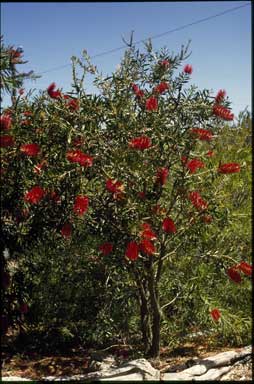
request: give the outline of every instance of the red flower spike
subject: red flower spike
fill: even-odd
[[[198,209],[203,210],[207,209],[208,205],[208,203],[207,202],[203,200],[198,191],[193,191],[189,193],[189,198],[194,207]]]
[[[12,120],[11,116],[8,114],[4,114],[0,116],[0,129],[5,131],[10,129],[11,128]]]
[[[74,111],[78,111],[80,107],[79,102],[80,101],[76,99],[72,99],[67,103],[69,104],[67,104],[70,110]]]
[[[193,159],[189,161],[185,164],[188,169],[189,169],[191,174],[194,174],[195,173],[197,169],[202,168],[206,167],[205,166],[205,165],[201,160],[197,159]]]
[[[234,115],[230,110],[223,106],[218,104],[215,104],[213,107],[213,114],[217,116],[218,117],[222,118],[223,120],[232,121],[234,119]]]
[[[231,280],[238,284],[239,283],[240,283],[242,279],[241,278],[240,274],[239,273],[236,269],[236,266],[232,267],[227,270],[227,274]]]
[[[47,89],[48,94],[51,98],[56,99],[58,99],[62,97],[62,95],[60,91],[58,90],[55,91],[56,84],[54,83],[52,83]]]
[[[156,93],[162,94],[163,93],[167,90],[169,89],[169,87],[168,83],[164,82],[162,82],[154,88],[153,92]]]
[[[156,111],[158,108],[158,102],[156,98],[154,97],[150,97],[150,98],[146,100],[146,110],[151,111]]]
[[[18,90],[19,95],[22,96],[23,95],[25,91],[24,88],[22,88]]]
[[[35,166],[33,170],[35,172],[33,173],[41,174],[43,168],[47,165],[47,161],[45,160],[43,160],[43,161]]]
[[[74,205],[73,210],[78,216],[81,216],[87,211],[89,203],[89,198],[86,196],[82,196],[80,195],[76,197]]]
[[[3,148],[11,147],[15,145],[14,138],[12,136],[8,135],[3,135],[5,136],[0,136],[0,147]]]
[[[28,305],[25,303],[21,303],[19,309],[21,313],[26,314],[28,311]]]
[[[237,163],[229,163],[225,164],[221,164],[218,168],[218,173],[225,174],[229,174],[236,173],[240,172],[240,165]]]
[[[132,88],[135,94],[138,98],[142,98],[144,95],[144,91],[140,90],[140,89],[136,84],[132,84]]]
[[[213,137],[211,131],[205,129],[199,128],[192,128],[191,131],[198,139],[205,141],[210,141]]]
[[[252,265],[249,264],[243,261],[241,261],[239,265],[236,266],[237,270],[238,269],[246,275],[249,276],[253,275],[252,274]]]
[[[162,185],[166,185],[164,184],[166,183],[169,172],[170,171],[166,168],[159,168],[157,171],[156,178],[156,182]]]
[[[132,148],[140,150],[144,150],[150,148],[151,146],[151,139],[149,137],[145,136],[142,136],[134,138],[129,142],[129,147]]]
[[[151,255],[155,253],[156,251],[155,247],[152,242],[146,239],[142,240],[139,244],[139,249],[144,253],[148,255]]]
[[[20,150],[23,153],[28,156],[35,157],[33,156],[37,156],[40,151],[40,149],[39,145],[35,143],[30,143],[32,144],[25,144],[21,145]]]
[[[209,150],[206,154],[207,157],[213,157],[214,156],[214,152],[211,150]]]
[[[162,215],[166,213],[166,212],[165,208],[163,208],[158,204],[156,205],[152,207],[151,206],[151,211],[156,215]]]
[[[159,64],[162,68],[163,66],[165,70],[166,69],[169,68],[170,64],[170,62],[169,61],[165,59],[165,60],[160,61]]]
[[[144,200],[146,197],[145,192],[138,192],[138,195],[140,199]]]
[[[134,261],[138,258],[138,254],[139,248],[137,243],[133,241],[132,241],[130,242],[129,242],[126,249],[125,256],[130,260]]]
[[[99,248],[99,249],[102,253],[105,257],[106,256],[111,253],[113,249],[113,245],[111,243],[107,242],[103,243]]]
[[[176,229],[174,221],[170,218],[165,218],[163,221],[162,226],[163,230],[167,233],[176,233]]]
[[[93,158],[79,150],[74,150],[76,151],[68,151],[66,155],[67,160],[68,160],[73,163],[77,163],[85,167],[91,167],[93,163]]]
[[[50,198],[56,203],[60,203],[61,201],[61,199],[59,195],[54,191],[53,190],[50,194]]]
[[[66,222],[63,226],[61,230],[61,233],[64,238],[69,239],[71,237],[72,231],[72,227],[70,223]]]
[[[210,215],[205,215],[201,217],[202,221],[207,224],[210,224],[213,220],[212,216]]]
[[[29,191],[25,194],[24,199],[26,201],[32,204],[36,204],[40,202],[40,200],[44,197],[45,193],[45,191],[39,186],[35,186]]]
[[[220,312],[217,308],[214,308],[210,313],[211,316],[213,320],[217,322],[220,318],[221,317],[221,313]]]
[[[192,66],[188,64],[184,67],[184,73],[188,74],[192,74],[193,70]]]
[[[33,114],[33,112],[29,111],[24,111],[23,114],[25,116],[32,116]]]
[[[219,90],[215,98],[215,102],[218,104],[220,104],[224,99],[226,95],[226,91],[224,90]]]
[[[153,240],[157,239],[157,238],[156,234],[152,231],[151,227],[148,223],[144,223],[143,225],[142,223],[142,227],[143,229],[140,234],[141,238],[149,240]]]
[[[110,192],[116,195],[116,198],[119,195],[121,195],[124,189],[124,187],[122,183],[116,180],[112,179],[108,179],[106,182],[106,189]]]
[[[10,287],[11,283],[11,278],[8,272],[3,272],[2,279],[2,285],[4,289],[8,289]]]
[[[78,136],[74,138],[72,142],[73,146],[78,147],[82,146],[83,145],[85,141],[83,137]]]

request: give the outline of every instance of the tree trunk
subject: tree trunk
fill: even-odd
[[[152,319],[152,340],[151,347],[149,351],[149,356],[155,358],[159,357],[160,351],[160,328],[161,314],[159,302],[159,297],[158,292],[156,288],[152,266],[152,264],[151,263],[150,269],[150,273],[148,283],[150,298],[151,303]]]
[[[142,340],[144,344],[145,353],[147,353],[151,346],[151,325],[149,313],[149,307],[148,298],[146,294],[145,295],[146,291],[143,285],[143,289],[140,289],[140,306],[141,324]]]

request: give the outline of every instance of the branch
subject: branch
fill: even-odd
[[[180,294],[180,292],[178,292],[178,293],[175,297],[174,299],[173,299],[168,303],[162,306],[161,309],[162,310],[173,303],[178,297]]]

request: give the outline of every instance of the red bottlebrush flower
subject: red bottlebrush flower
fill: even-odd
[[[78,163],[82,166],[87,167],[91,167],[93,163],[93,158],[90,156],[85,154],[81,151],[80,150],[76,150],[74,151],[68,151],[66,155],[67,160],[74,163]]]
[[[10,129],[11,128],[12,120],[11,116],[8,114],[4,114],[0,116],[0,129],[5,131]]]
[[[11,283],[11,279],[9,273],[8,273],[4,271],[2,273],[1,280],[1,284],[4,289],[8,289],[9,288]]]
[[[200,128],[193,128],[192,130],[191,128],[191,133],[192,133],[196,136],[197,136],[198,139],[205,141],[210,141],[213,137],[212,133],[208,130]]]
[[[123,192],[124,188],[123,184],[120,182],[116,180],[112,179],[108,179],[106,182],[106,189],[110,192],[114,194],[121,194]]]
[[[192,66],[188,64],[184,67],[184,73],[191,74],[192,74],[193,70]]]
[[[158,93],[160,94],[164,93],[168,88],[169,90],[169,86],[168,83],[164,82],[162,82],[154,88],[154,93]]]
[[[156,178],[156,182],[162,185],[164,185],[166,183],[169,172],[170,171],[166,168],[159,168],[157,171]]]
[[[34,173],[41,174],[42,169],[48,164],[46,160],[43,160],[43,161],[35,166],[34,165],[34,170],[33,168]]]
[[[195,173],[197,169],[202,168],[204,168],[205,165],[204,164],[201,160],[197,159],[193,159],[191,160],[186,162],[185,166],[189,169],[191,174],[194,174]]]
[[[79,137],[75,137],[72,142],[72,143],[75,147],[79,147],[83,145],[85,141],[83,137],[81,137],[77,136]]]
[[[71,99],[68,103],[68,107],[73,111],[78,111],[80,106],[79,104],[79,100],[75,99]]]
[[[165,232],[168,233],[176,233],[176,229],[174,221],[170,218],[165,218],[162,223],[162,227]]]
[[[21,213],[21,215],[23,218],[27,218],[28,217],[30,213],[29,209],[23,209]]]
[[[29,111],[24,111],[23,114],[25,116],[33,116],[33,112]]]
[[[19,95],[22,96],[24,94],[25,90],[22,88],[18,90]]]
[[[150,241],[146,239],[142,240],[139,244],[139,249],[144,253],[148,255],[151,255],[155,253],[156,251],[154,244]]]
[[[182,156],[181,159],[182,163],[185,164],[187,163],[187,157],[186,156]]]
[[[142,223],[142,227],[143,229],[140,234],[141,236],[141,238],[149,240],[153,240],[157,239],[157,238],[156,234],[152,231],[151,227],[148,223],[144,223],[143,225]]]
[[[102,253],[105,257],[106,256],[111,253],[113,249],[113,245],[111,243],[107,242],[106,242],[100,246],[99,249]]]
[[[24,199],[26,201],[33,204],[37,204],[44,196],[45,195],[45,191],[39,186],[35,186],[29,191],[25,194]]]
[[[165,59],[166,60],[163,60],[159,62],[160,66],[165,68],[165,69],[169,68],[170,64],[170,62],[169,61]]]
[[[39,145],[35,143],[30,143],[32,144],[27,144],[21,145],[20,150],[22,152],[26,155],[29,156],[37,156],[40,151],[40,149]]]
[[[129,242],[126,249],[125,256],[130,260],[134,261],[138,258],[138,254],[139,248],[137,243],[133,241],[132,241],[130,242]]]
[[[70,223],[66,222],[62,227],[61,229],[61,233],[63,237],[69,239],[71,237],[72,231],[72,227]]]
[[[220,311],[216,308],[214,308],[210,313],[213,320],[217,322],[221,316],[221,315]]]
[[[61,199],[59,195],[54,191],[53,190],[50,194],[50,198],[56,203],[60,203],[61,201]]]
[[[202,221],[207,224],[210,224],[213,220],[212,216],[210,215],[205,215],[201,217]]]
[[[55,91],[56,84],[54,83],[52,83],[47,89],[48,94],[51,98],[56,99],[61,98],[62,96],[61,92],[58,90]]]
[[[215,102],[218,104],[220,104],[222,102],[226,95],[226,91],[224,90],[219,90],[215,98]]]
[[[21,303],[19,309],[21,313],[26,314],[28,311],[28,305],[25,303]]]
[[[208,203],[203,200],[198,191],[193,191],[189,193],[189,198],[191,202],[195,208],[203,210],[207,209],[208,205]]]
[[[227,174],[237,173],[240,172],[240,165],[237,163],[227,163],[225,164],[221,164],[218,168],[218,173]]]
[[[211,150],[209,150],[206,154],[207,157],[213,157],[214,156],[214,152]]]
[[[146,197],[146,196],[145,192],[138,192],[138,195],[140,199],[144,200]]]
[[[162,215],[166,213],[166,210],[163,208],[158,204],[154,206],[151,208],[151,210],[152,212],[157,215]]]
[[[241,261],[239,265],[236,266],[237,270],[238,269],[246,275],[249,276],[253,275],[252,274],[252,265],[249,264],[243,261]]]
[[[236,266],[232,267],[227,270],[227,275],[228,275],[230,279],[236,283],[240,283],[242,279],[241,280],[241,275],[239,273],[236,269]]]
[[[23,126],[27,126],[31,125],[31,121],[26,119],[24,120],[22,120],[20,124]]]
[[[140,98],[144,96],[144,91],[140,90],[140,89],[136,84],[132,84],[132,88],[136,96]]]
[[[87,211],[89,203],[89,198],[86,196],[81,196],[81,195],[76,197],[74,205],[73,210],[77,215],[81,216]]]
[[[154,97],[150,97],[150,98],[146,100],[146,110],[151,111],[156,111],[158,108],[158,102],[156,98]]]
[[[134,138],[129,142],[129,147],[141,150],[147,149],[151,147],[151,139],[149,137],[145,136],[142,136]]]
[[[8,323],[8,317],[5,315],[1,315],[0,326],[2,336],[3,335],[5,335],[7,333],[9,324]]]
[[[217,116],[218,117],[222,118],[224,120],[230,121],[234,119],[234,115],[230,110],[223,106],[218,104],[215,104],[213,107],[213,114]]]
[[[10,147],[14,146],[15,143],[13,137],[9,135],[3,135],[5,136],[0,136],[0,147],[3,148]]]

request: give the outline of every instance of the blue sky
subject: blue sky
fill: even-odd
[[[181,46],[191,40],[192,55],[187,62],[193,66],[192,83],[201,88],[211,89],[215,93],[220,89],[225,89],[232,103],[232,109],[236,115],[248,105],[251,110],[251,10],[250,1],[228,1],[158,2],[87,2],[31,3],[19,2],[15,3],[1,2],[1,33],[4,37],[4,43],[16,46],[22,45],[24,49],[24,58],[30,62],[23,66],[22,70],[27,71],[32,69],[38,74],[56,67],[68,64],[72,55],[80,56],[82,50],[86,49],[91,56],[119,47],[123,45],[122,36],[127,38],[134,29],[134,40],[138,41],[182,26],[244,4],[248,5],[232,12],[169,34],[153,40],[154,48],[168,47],[170,51],[178,52]],[[71,78],[71,65],[67,67],[45,73],[35,82],[26,82],[26,88],[46,89],[48,85],[54,81],[57,85],[65,91],[70,90]],[[92,59],[92,61],[105,75],[113,72],[120,61],[124,50]],[[87,92],[95,91],[88,80],[87,85]],[[4,98],[4,104],[9,103],[8,99]]]

